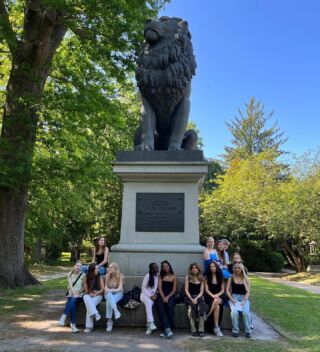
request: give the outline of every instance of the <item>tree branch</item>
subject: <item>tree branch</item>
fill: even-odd
[[[9,47],[11,54],[14,55],[18,45],[18,41],[15,33],[10,22],[9,15],[5,5],[4,0],[0,0],[0,32],[2,32],[5,39]]]

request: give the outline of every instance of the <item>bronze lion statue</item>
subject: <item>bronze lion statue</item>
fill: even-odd
[[[191,41],[191,37],[188,27],[188,23],[178,18],[161,17],[160,19],[146,20],[144,31],[145,45],[138,58],[136,72],[136,78],[142,100],[140,124],[135,136],[135,150],[147,151],[160,150],[168,150],[195,149],[197,141],[197,133],[192,130],[186,131],[190,106],[191,79],[195,74],[196,64]]]

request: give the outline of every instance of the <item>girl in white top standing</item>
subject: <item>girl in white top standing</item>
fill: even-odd
[[[147,319],[147,326],[146,335],[151,335],[152,331],[157,329],[154,323],[154,319],[152,309],[154,302],[157,298],[158,276],[159,269],[157,263],[149,263],[149,271],[144,277],[142,285],[142,289],[140,297],[141,301],[145,304]]]

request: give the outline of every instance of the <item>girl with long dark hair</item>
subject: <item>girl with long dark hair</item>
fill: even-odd
[[[92,331],[93,327],[93,317],[97,321],[101,319],[101,316],[98,311],[96,306],[103,300],[104,284],[102,277],[100,277],[98,267],[95,263],[91,263],[88,268],[88,272],[84,281],[84,286],[85,294],[83,298],[86,308],[87,313],[86,314],[86,319],[85,328],[84,332],[88,333]]]
[[[175,298],[175,294],[177,290],[177,278],[172,269],[170,264],[166,259],[161,263],[161,267],[160,276],[158,282],[158,290],[159,294],[156,300],[156,306],[158,310],[161,326],[162,331],[160,335],[162,337],[170,338],[173,334],[172,330],[174,326],[174,314]]]
[[[106,241],[104,236],[101,236],[96,239],[95,247],[93,247],[92,252],[92,263],[96,263],[99,271],[100,276],[101,275],[105,275],[106,273],[106,269],[108,265],[109,250],[107,246],[106,245]]]
[[[218,258],[216,261],[219,265],[221,270],[222,270],[224,280],[227,280],[230,276],[231,275],[228,269],[228,265],[229,263],[226,258],[225,253],[225,243],[221,240],[217,242],[217,252]]]
[[[213,260],[209,265],[206,273],[205,288],[206,296],[206,300],[210,308],[208,315],[208,318],[212,313],[213,317],[214,326],[213,331],[215,335],[221,337],[223,335],[220,329],[219,323],[219,319],[221,315],[220,312],[222,313],[223,305],[222,295],[224,294],[224,288],[225,290],[223,279],[223,275],[221,270],[218,264]]]
[[[157,298],[158,279],[158,275],[159,269],[157,263],[149,263],[149,272],[144,276],[140,298],[141,302],[143,302],[145,306],[147,319],[147,326],[146,335],[151,335],[152,331],[157,329],[154,323],[154,319],[152,309],[154,303]]]

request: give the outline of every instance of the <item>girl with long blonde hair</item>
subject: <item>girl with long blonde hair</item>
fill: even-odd
[[[235,263],[233,267],[233,274],[228,280],[226,291],[229,298],[229,304],[231,311],[232,329],[232,333],[233,337],[238,337],[239,333],[239,312],[242,312],[243,319],[245,330],[246,337],[249,338],[251,337],[251,322],[252,324],[250,309],[250,301],[249,301],[251,285],[250,281],[246,273],[246,269],[242,263]]]
[[[122,299],[123,295],[123,284],[124,278],[120,271],[118,264],[114,262],[110,263],[108,268],[108,272],[105,279],[105,290],[106,310],[106,314],[107,324],[106,331],[111,332],[113,327],[112,314],[114,313],[115,319],[118,319],[122,316],[117,307],[117,303]]]

